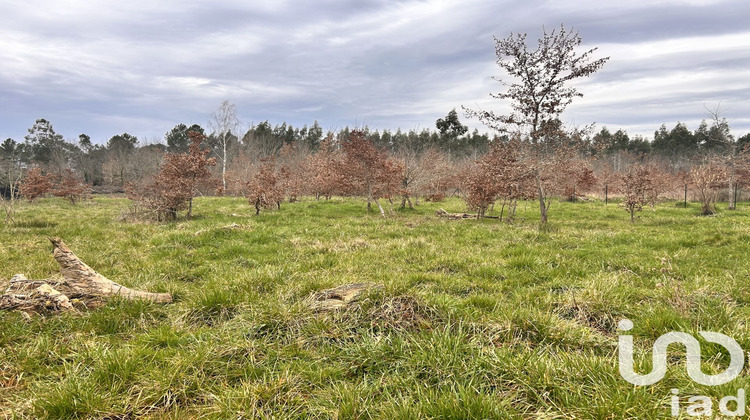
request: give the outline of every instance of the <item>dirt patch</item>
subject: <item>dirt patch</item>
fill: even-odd
[[[323,290],[315,293],[309,298],[310,306],[317,311],[326,311],[344,309],[351,304],[355,302],[363,296],[368,291],[376,289],[383,289],[382,285],[367,283],[354,283],[330,289]]]

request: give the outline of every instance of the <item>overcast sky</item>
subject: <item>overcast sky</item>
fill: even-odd
[[[707,111],[720,105],[736,137],[750,131],[750,3],[746,0],[509,1],[369,0],[283,1],[99,0],[2,0],[0,8],[0,137],[21,140],[37,118],[49,119],[57,132],[72,140],[84,132],[99,144],[116,134],[127,132],[145,140],[158,140],[177,123],[206,125],[210,114],[225,98],[236,104],[240,120],[247,124],[268,120],[274,125],[285,121],[299,127],[317,120],[325,130],[366,125],[373,129],[434,129],[435,120],[462,106],[502,111],[507,105],[488,96],[503,87],[490,77],[503,75],[495,62],[493,38],[526,31],[534,45],[542,30],[564,25],[578,30],[587,48],[599,47],[595,57],[612,57],[602,70],[577,86],[585,97],[576,99],[563,115],[563,121],[577,126],[590,123],[649,136],[664,122],[670,129],[680,120],[694,130]],[[486,132],[478,122],[461,118],[469,125]]]

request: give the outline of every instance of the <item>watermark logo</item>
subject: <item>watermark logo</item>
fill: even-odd
[[[680,332],[670,332],[659,337],[654,343],[652,354],[653,361],[651,373],[645,374],[637,374],[634,369],[634,353],[633,336],[621,333],[629,331],[634,327],[633,322],[627,319],[622,319],[617,326],[620,331],[618,351],[619,355],[619,372],[624,379],[633,385],[644,386],[655,384],[664,378],[667,368],[667,349],[670,344],[677,343],[682,344],[686,350],[686,369],[689,376],[692,380],[702,385],[711,386],[723,385],[737,378],[744,368],[744,352],[737,342],[732,338],[720,333],[702,331],[698,333],[708,342],[719,344],[727,350],[730,356],[729,366],[721,373],[710,375],[703,373],[701,366],[701,353],[699,341],[692,335]],[[719,402],[719,411],[723,416],[736,417],[745,415],[745,389],[739,389],[736,396],[732,395],[723,397]],[[707,396],[690,396],[685,413],[689,416],[712,416],[714,408],[712,399]],[[681,414],[679,389],[672,389],[671,404],[671,413],[675,418]],[[730,404],[735,406],[734,410],[729,408]]]
[[[688,374],[692,380],[702,385],[711,386],[722,385],[735,379],[741,372],[744,366],[744,352],[737,342],[730,337],[720,333],[702,331],[698,333],[708,342],[719,344],[729,351],[730,357],[729,367],[722,373],[711,375],[704,374],[701,369],[700,344],[696,338],[686,333],[678,332],[671,332],[658,337],[653,346],[653,367],[650,373],[643,375],[634,372],[634,352],[633,337],[629,335],[619,335],[619,370],[622,377],[632,384],[642,386],[654,384],[664,378],[667,368],[667,347],[675,342],[685,345],[687,358],[686,368]],[[618,330],[625,332],[630,331],[634,326],[632,321],[626,319],[619,321]]]

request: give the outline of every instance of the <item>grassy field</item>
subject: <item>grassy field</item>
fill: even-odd
[[[643,211],[635,225],[623,209],[598,202],[552,204],[549,225],[540,229],[535,203],[521,203],[514,226],[491,220],[444,220],[434,216],[435,210],[464,211],[464,202],[453,200],[402,211],[385,220],[374,213],[367,214],[362,201],[335,199],[330,202],[307,200],[253,217],[251,207],[240,198],[198,198],[193,220],[167,224],[119,222],[128,200],[101,197],[77,207],[56,198],[19,206],[15,224],[0,229],[0,278],[23,272],[30,278],[47,278],[58,271],[47,236],[60,236],[79,257],[105,276],[136,289],[173,293],[176,301],[170,306],[115,300],[100,309],[80,314],[36,316],[28,319],[18,313],[0,313],[0,418],[138,418],[173,419],[204,418],[476,419],[487,418],[670,418],[671,388],[679,389],[685,407],[688,396],[701,394],[718,399],[750,384],[746,375],[718,388],[694,384],[685,373],[684,352],[675,346],[666,378],[653,386],[634,387],[618,374],[617,321],[633,319],[639,372],[650,371],[650,348],[659,335],[675,330],[696,334],[700,330],[723,332],[750,350],[750,213],[747,202],[737,211],[701,218],[697,203],[686,210],[671,202]],[[358,281],[385,285],[346,311],[317,313],[306,302],[313,292]],[[703,343],[703,371],[722,370],[729,358],[716,347]]]

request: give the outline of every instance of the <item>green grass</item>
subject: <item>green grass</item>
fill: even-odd
[[[743,377],[722,387],[702,387],[690,381],[678,350],[664,380],[651,387],[633,387],[618,375],[616,322],[626,317],[634,321],[639,365],[647,372],[652,341],[673,329],[696,334],[700,330],[723,332],[750,350],[750,214],[747,203],[737,212],[722,211],[715,217],[699,217],[696,203],[686,209],[667,203],[642,212],[634,225],[622,208],[597,202],[552,204],[549,227],[539,228],[536,203],[520,203],[514,226],[492,220],[447,221],[434,216],[434,210],[465,211],[461,200],[427,204],[383,219],[356,200],[304,201],[258,215],[240,198],[197,198],[194,219],[165,224],[118,221],[128,202],[124,199],[99,197],[77,207],[57,198],[19,206],[15,222],[0,229],[0,277],[24,273],[30,278],[46,278],[58,271],[47,236],[60,236],[76,254],[102,274],[132,288],[173,293],[176,303],[166,305],[112,300],[100,309],[81,314],[24,317],[18,313],[0,312],[0,418],[300,418],[450,419],[505,418],[669,418],[670,389],[679,388],[683,398],[701,393],[717,400],[749,382]],[[304,303],[314,291],[355,282],[384,284],[352,310],[330,314],[316,313]],[[727,357],[711,357],[721,350],[704,344],[704,371],[725,367]]]

